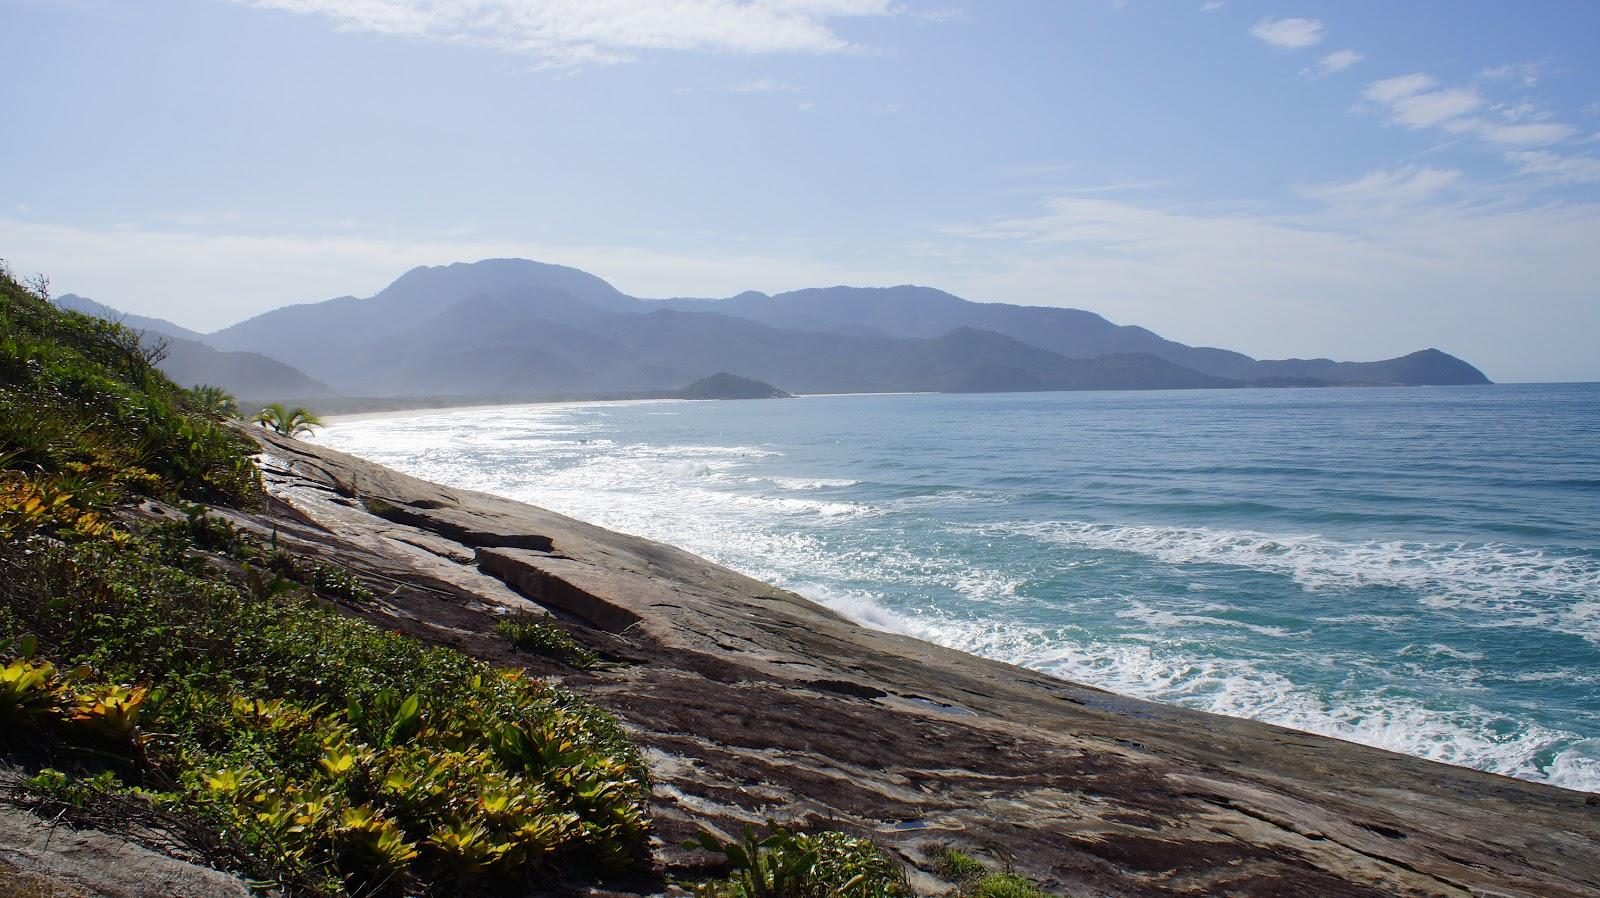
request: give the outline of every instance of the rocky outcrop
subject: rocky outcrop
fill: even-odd
[[[275,521],[241,516],[242,526],[277,527],[280,543],[349,567],[377,589],[382,600],[356,612],[429,640],[554,676],[620,715],[645,750],[653,773],[659,861],[669,867],[684,858],[675,846],[703,825],[730,831],[771,817],[868,833],[924,868],[929,848],[946,842],[1010,864],[1061,895],[1416,896],[1600,897],[1600,797],[1435,763],[1263,724],[1139,701],[850,623],[823,607],[668,546],[604,530],[511,500],[433,485],[333,451],[260,433]],[[491,633],[496,617],[517,610],[545,610],[613,664],[586,674],[542,665]]]
[[[762,381],[743,377],[726,372],[720,372],[696,381],[680,392],[679,397],[687,399],[704,399],[708,400],[735,399],[793,398],[791,394]]]

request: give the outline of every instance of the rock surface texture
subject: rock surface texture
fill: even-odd
[[[903,637],[864,629],[811,602],[665,545],[604,530],[525,504],[423,482],[338,452],[258,432],[273,511],[234,519],[243,527],[276,531],[281,545],[348,567],[380,595],[374,605],[349,611],[422,638],[558,679],[620,716],[644,749],[653,774],[658,865],[668,874],[696,861],[677,845],[705,825],[730,833],[770,819],[869,834],[926,872],[929,849],[947,843],[1013,869],[1064,896],[1204,896],[1569,898],[1600,895],[1600,797],[1448,766],[1272,726],[1139,701]],[[517,651],[491,628],[504,613],[547,610],[581,641],[616,664],[594,672],[575,672]],[[924,871],[913,880],[929,893],[943,887]]]

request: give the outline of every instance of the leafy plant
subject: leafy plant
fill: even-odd
[[[321,426],[323,422],[313,413],[304,407],[286,408],[283,404],[274,402],[265,406],[252,418],[252,422],[286,436],[297,437],[312,432],[315,426]]]
[[[765,836],[746,826],[739,840],[725,843],[709,833],[702,833],[687,845],[725,856],[732,872],[726,880],[707,884],[699,890],[711,898],[906,898],[910,893],[903,868],[869,840],[831,831],[814,834],[794,834],[770,821]]]
[[[54,665],[47,662],[35,662],[23,659],[15,659],[0,669],[0,724],[8,732],[34,726],[43,720],[59,716],[63,707],[67,689],[57,676]]]
[[[71,721],[104,738],[117,741],[129,740],[137,726],[140,712],[148,693],[147,688],[110,685],[95,688],[79,696],[71,716]]]
[[[590,669],[599,663],[599,657],[591,650],[577,642],[571,635],[553,623],[550,617],[540,619],[525,615],[505,618],[496,624],[495,630],[519,648],[531,653],[551,658],[576,669]]]
[[[237,418],[240,413],[236,398],[223,388],[211,385],[196,385],[187,392],[194,407],[206,414],[221,418]]]

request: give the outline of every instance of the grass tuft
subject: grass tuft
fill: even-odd
[[[959,898],[1050,898],[1027,879],[1009,872],[991,872],[989,868],[975,857],[951,846],[940,846],[931,853],[935,874],[957,885]]]
[[[551,621],[548,617],[541,619],[529,616],[518,616],[500,620],[495,627],[496,632],[508,639],[518,648],[531,653],[551,658],[576,669],[589,669],[596,666],[600,659],[594,652],[576,641],[572,636]]]

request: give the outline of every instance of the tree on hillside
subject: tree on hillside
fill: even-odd
[[[189,391],[191,399],[199,409],[214,416],[230,418],[239,416],[239,409],[235,397],[223,388],[211,385],[197,385]]]
[[[314,413],[303,407],[288,409],[280,403],[269,403],[251,420],[256,424],[292,438],[311,433],[314,427],[322,425],[322,421]]]

